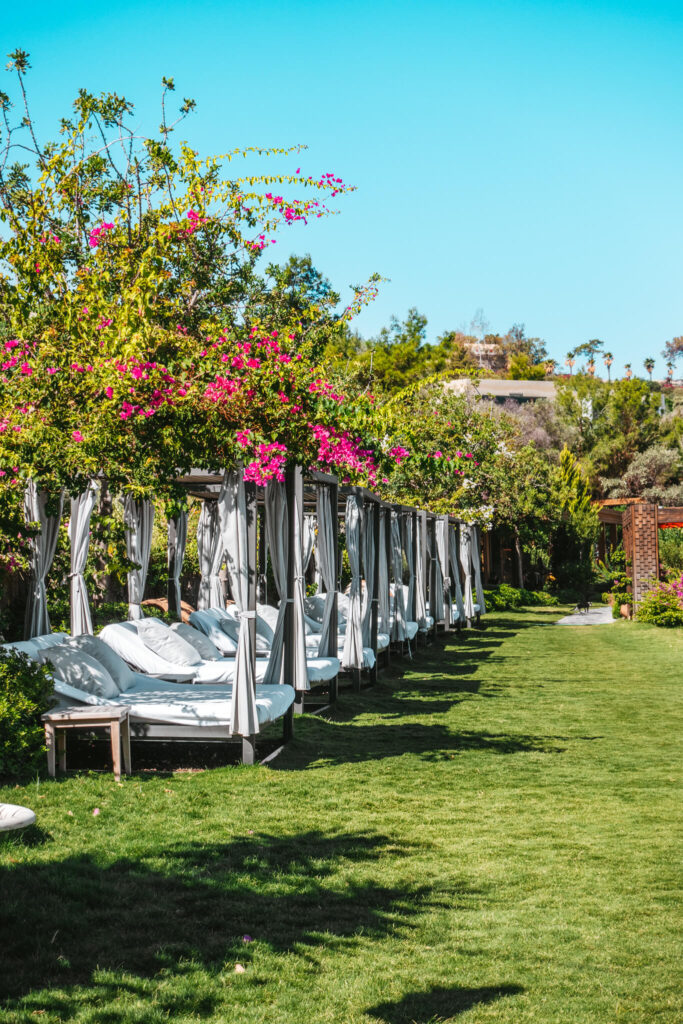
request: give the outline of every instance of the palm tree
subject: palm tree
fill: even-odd
[[[611,382],[610,369],[614,359],[612,352],[605,352],[603,358],[605,364],[607,369],[608,377],[608,382]]]
[[[574,354],[571,352],[566,355],[565,363],[569,368],[570,377],[572,375],[572,371],[575,361]]]
[[[632,378],[633,374],[632,368],[630,363],[625,364],[625,379],[629,380]]]
[[[650,382],[652,382],[652,374],[655,367],[655,359],[649,357],[644,360],[644,366],[650,378]]]
[[[674,361],[670,360],[666,362],[667,370],[667,379],[670,384],[673,378],[674,366]]]
[[[545,365],[545,372],[546,376],[551,376],[555,373],[556,365],[556,361],[552,359],[547,359]]]
[[[595,358],[591,355],[587,360],[587,371],[590,376],[593,377],[595,372]]]

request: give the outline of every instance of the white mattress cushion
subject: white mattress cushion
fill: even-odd
[[[315,658],[307,657],[307,674],[309,683],[324,682],[329,681],[340,673],[341,663],[337,658],[331,658],[321,657]]]
[[[121,657],[107,644],[99,637],[85,634],[77,637],[69,638],[65,644],[70,647],[75,649],[97,660],[108,671],[119,690],[123,692],[135,685],[135,674]]]
[[[204,661],[209,661],[218,660],[223,657],[222,653],[208,637],[198,629],[188,623],[178,622],[171,625],[171,630],[179,635],[196,650]]]
[[[72,701],[78,700],[88,704],[108,703],[128,707],[132,722],[150,722],[172,725],[201,726],[219,726],[231,730],[230,709],[232,690],[230,685],[198,686],[182,685],[154,679],[140,681],[136,688],[108,701],[103,700],[77,687],[56,681],[54,690]],[[293,703],[295,695],[293,688],[287,685],[257,685],[255,689],[257,716],[260,725],[265,725],[282,717]]]
[[[54,670],[56,676],[65,683],[95,696],[106,700],[120,697],[120,691],[107,669],[98,661],[86,653],[61,644],[60,646],[47,648],[40,651],[38,660],[45,664],[49,664]]]
[[[172,663],[183,666],[191,666],[200,665],[202,658],[198,651],[179,634],[171,630],[170,626],[155,617],[150,617],[140,620],[136,620],[133,624],[144,643],[148,648]]]

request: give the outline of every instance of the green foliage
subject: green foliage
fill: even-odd
[[[659,531],[659,561],[664,571],[674,570],[683,571],[683,529],[677,528],[671,528]]]
[[[0,648],[0,776],[13,777],[25,775],[32,770],[41,766],[45,752],[44,741],[44,731],[40,716],[47,710],[52,684],[47,668],[32,661],[24,654],[12,650]]]
[[[637,614],[638,621],[652,624],[656,626],[669,628],[683,626],[683,604],[679,596],[669,588],[661,585],[657,585],[648,591],[638,605]]]
[[[496,611],[514,610],[524,607],[540,606],[545,607],[553,607],[559,605],[559,600],[556,596],[545,591],[531,591],[524,588],[519,588],[503,583],[497,587],[489,589],[485,589],[484,593],[487,610]]]

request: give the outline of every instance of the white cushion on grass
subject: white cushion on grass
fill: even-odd
[[[153,617],[136,620],[133,624],[146,647],[173,664],[190,667],[201,664],[202,659],[197,650],[180,635],[172,630],[169,625]]]
[[[195,675],[195,669],[191,666],[178,666],[149,649],[138,634],[132,622],[110,624],[101,631],[100,637],[105,642],[137,672],[162,678],[177,682],[191,682]]]
[[[171,630],[177,633],[187,642],[192,645],[204,661],[220,660],[223,656],[222,653],[209,638],[202,632],[188,623],[182,622],[178,622],[171,625]]]
[[[99,637],[84,634],[79,636],[67,639],[66,645],[96,659],[109,673],[120,691],[123,692],[135,685],[135,674],[123,659],[107,644]]]
[[[64,645],[44,649],[39,652],[39,661],[52,667],[56,676],[67,684],[91,694],[106,701],[120,695],[119,689],[107,669],[97,660],[84,652]]]

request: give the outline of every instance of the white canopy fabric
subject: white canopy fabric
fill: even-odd
[[[97,493],[96,484],[92,480],[87,489],[71,501],[70,519],[68,531],[71,549],[70,596],[70,613],[71,635],[93,634],[92,623],[84,575],[90,540],[90,521]]]
[[[311,514],[306,514],[303,518],[302,558],[303,569],[304,574],[308,568],[315,544],[316,520],[315,516]]]
[[[273,480],[268,483],[265,492],[266,531],[273,574],[280,602],[264,683],[277,684],[282,683],[284,647],[284,635],[287,606],[287,569],[289,552],[288,509],[286,489],[284,483]]]
[[[433,582],[433,592],[430,596],[431,600],[430,613],[436,623],[444,621],[446,613],[444,599],[444,578],[442,564],[439,555],[438,541],[432,533],[431,529],[428,529],[428,539],[431,567],[431,578]],[[438,539],[438,519],[435,524],[436,532]]]
[[[481,573],[480,534],[480,528],[476,525],[471,525],[471,537],[472,539],[471,550],[473,565],[476,602],[479,606],[479,612],[481,616],[486,613],[485,601]]]
[[[427,628],[427,618],[426,599],[424,581],[424,564],[425,552],[423,552],[422,537],[422,530],[418,529],[418,535],[417,548],[415,554],[415,584],[416,606],[416,620],[420,629]]]
[[[55,515],[49,515],[48,510],[50,496],[48,492],[39,490],[34,480],[30,480],[27,485],[24,497],[24,510],[26,523],[40,523],[40,533],[31,538],[29,559],[31,568],[31,581],[26,608],[25,627],[25,639],[49,633],[50,626],[47,603],[45,580],[53,561],[56,548],[63,505],[63,491],[58,495]]]
[[[448,525],[446,520],[438,518],[435,525],[436,531],[437,588],[442,597],[442,614],[439,618],[434,612],[435,619],[443,618],[448,626],[452,622],[451,609],[451,581],[449,573],[449,558],[447,538]],[[441,587],[438,586],[438,576],[441,576]]]
[[[474,618],[475,614],[472,585],[472,553],[471,530],[470,525],[462,523],[460,530],[460,561],[465,578],[463,600],[466,620]]]
[[[317,529],[317,561],[321,578],[322,588],[325,592],[325,600],[322,619],[321,638],[319,646],[319,656],[326,656],[330,650],[330,635],[332,628],[332,613],[337,583],[336,572],[337,553],[333,525],[333,517],[336,513],[332,506],[332,495],[329,487],[319,484],[316,491]]]
[[[294,517],[293,585],[293,595],[292,612],[293,620],[291,634],[294,649],[291,662],[295,678],[286,681],[298,691],[310,690],[306,658],[305,606],[304,608],[305,592],[304,561],[302,528],[303,510],[300,504],[301,497],[295,492],[293,513]]]
[[[218,504],[220,512],[221,543],[225,554],[232,595],[240,615],[240,625],[237,651],[235,657],[235,672],[231,698],[231,720],[233,734],[251,737],[260,731],[254,688],[255,684],[254,671],[249,632],[249,619],[256,616],[255,609],[248,609],[249,573],[255,571],[255,566],[250,566],[247,531],[247,509],[242,467],[225,475]]]
[[[451,576],[454,583],[456,616],[452,614],[452,622],[466,621],[466,616],[460,579],[460,569],[458,559],[458,540],[455,526],[448,529],[448,541]]]
[[[380,516],[379,535],[379,563],[378,586],[378,630],[386,634],[390,634],[391,628],[390,615],[389,569],[387,555],[387,519],[390,511],[386,509],[378,510]]]
[[[187,536],[188,518],[187,511],[181,510],[178,515],[168,521],[168,532],[167,551],[169,578],[169,610],[179,615],[181,611],[181,593],[180,580],[185,553]],[[176,607],[171,607],[174,602]]]
[[[127,555],[130,560],[138,564],[139,568],[130,570],[128,576],[129,620],[143,619],[141,604],[143,598],[151,550],[154,515],[154,505],[149,499],[136,499],[131,495],[124,495],[124,521]]]
[[[365,582],[365,590],[362,596],[362,633],[364,646],[371,646],[372,624],[373,596],[375,589],[375,548],[374,521],[377,511],[373,502],[368,502],[362,511],[361,538],[361,548],[363,571]]]
[[[197,542],[198,558],[201,577],[197,602],[198,611],[210,608],[225,608],[225,601],[222,583],[219,575],[224,554],[224,544],[221,529],[221,518],[225,518],[225,511],[221,517],[219,502],[205,500],[202,506],[197,529]]]
[[[391,512],[391,545],[392,573],[394,581],[394,596],[393,619],[391,633],[391,639],[395,642],[403,642],[406,638],[406,613],[402,580],[402,554],[400,524],[398,513]]]
[[[412,515],[404,516],[403,523],[403,542],[408,570],[408,588],[406,600],[406,619],[408,620],[412,613],[415,594],[415,564],[413,540],[413,526]]]
[[[342,656],[342,669],[363,669],[363,636],[361,612],[361,576],[360,553],[361,511],[358,499],[355,495],[349,495],[346,502],[345,521],[347,550],[352,577],[349,594],[347,623]]]

